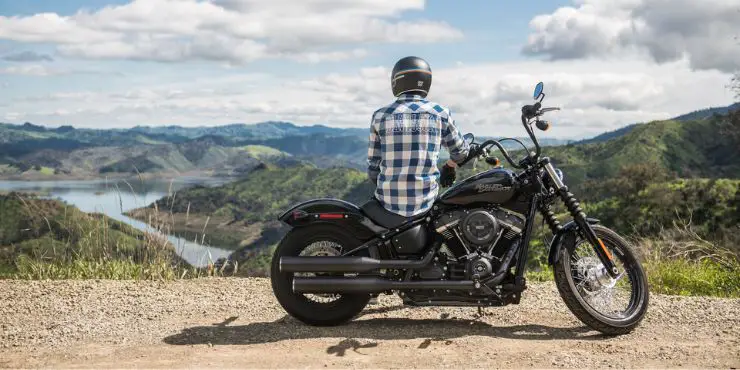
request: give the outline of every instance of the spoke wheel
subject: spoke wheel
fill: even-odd
[[[302,250],[299,256],[340,256],[343,250],[341,245],[333,241],[324,241],[313,242]],[[341,298],[341,294],[303,294],[303,296],[309,300],[320,303],[329,303],[337,300]],[[333,275],[335,274],[313,273],[294,273],[294,277],[309,277]]]
[[[293,293],[292,285],[294,277],[313,276],[319,275],[328,276],[339,276],[351,274],[307,273],[288,273],[280,271],[279,262],[281,257],[293,256],[339,256],[343,251],[347,251],[359,246],[363,243],[347,231],[336,226],[323,224],[313,226],[294,228],[284,237],[276,249],[272,259],[271,280],[273,291],[278,301],[288,314],[309,325],[324,326],[338,325],[351,319],[362,311],[370,299],[370,293],[316,294]],[[359,256],[366,256],[368,251],[364,250],[352,255]]]
[[[585,324],[603,333],[616,335],[628,333],[638,325],[646,313],[649,297],[646,275],[628,243],[616,233],[602,226],[596,225],[592,227],[614,258],[620,275],[615,278],[609,276],[590,243],[580,238],[576,239],[575,245],[564,247],[555,268],[555,280],[561,296],[572,312]]]

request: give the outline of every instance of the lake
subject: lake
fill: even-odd
[[[0,181],[0,191],[28,191],[41,192],[52,198],[59,199],[77,207],[84,212],[96,212],[103,213],[115,219],[126,223],[142,231],[157,232],[154,228],[145,223],[126,216],[124,212],[149,205],[158,199],[178,190],[195,185],[212,186],[221,185],[231,180],[220,178],[180,177],[175,179],[147,180],[141,182],[137,180],[126,182],[122,180],[78,180],[56,181]],[[222,257],[227,257],[233,250],[216,246],[206,246],[173,234],[167,236],[179,255],[190,264],[201,267]]]

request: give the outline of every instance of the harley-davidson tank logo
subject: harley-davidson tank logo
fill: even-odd
[[[475,188],[479,193],[482,192],[491,192],[504,191],[508,191],[512,189],[511,186],[505,186],[501,184],[493,183],[495,184],[476,184]]]

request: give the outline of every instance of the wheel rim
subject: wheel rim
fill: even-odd
[[[342,245],[334,241],[324,240],[313,242],[306,246],[298,256],[340,256],[342,252]],[[313,302],[320,303],[330,303],[338,300],[343,296],[340,294],[301,294],[307,299]],[[293,277],[306,277],[325,276],[330,274],[302,273],[295,273]]]
[[[572,289],[586,308],[613,324],[629,321],[639,310],[642,299],[642,277],[634,266],[637,262],[628,258],[625,252],[620,248],[619,243],[614,242],[607,238],[601,239],[614,257],[614,264],[620,270],[620,275],[614,279],[609,276],[590,243],[579,238],[574,249],[571,253],[566,266],[567,276]]]

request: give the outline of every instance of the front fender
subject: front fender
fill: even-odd
[[[548,260],[548,265],[553,265],[559,261],[560,251],[563,245],[567,245],[574,244],[576,239],[576,233],[575,231],[577,226],[573,220],[564,225],[560,231],[555,234],[550,245]],[[587,218],[587,222],[590,224],[598,224],[600,220],[593,218]]]
[[[280,215],[277,219],[293,227],[302,227],[318,223],[331,223],[348,229],[362,238],[366,238],[389,231],[388,230],[374,223],[362,213],[359,207],[351,203],[339,199],[329,198],[320,198],[303,202],[295,205]]]

